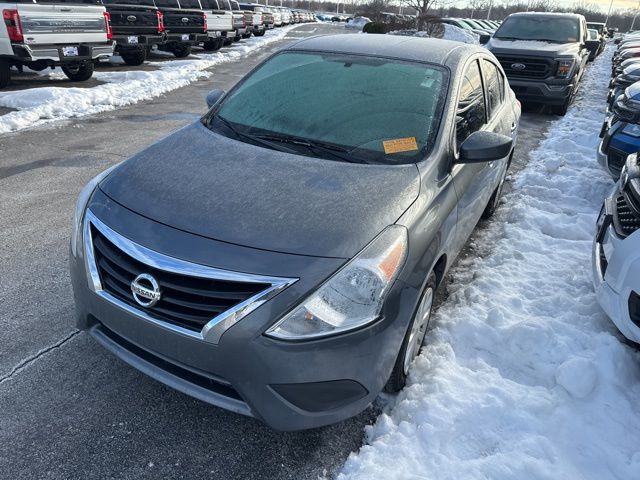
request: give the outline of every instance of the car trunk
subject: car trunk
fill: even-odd
[[[103,43],[107,41],[105,20],[104,13],[105,9],[102,5],[94,4],[80,4],[80,2],[69,4],[63,2],[49,3],[40,1],[39,3],[17,3],[17,6],[25,42],[30,45],[65,44],[71,45],[81,43]]]

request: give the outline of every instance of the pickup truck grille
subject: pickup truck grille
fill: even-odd
[[[554,62],[551,60],[539,58],[517,57],[509,56],[495,55],[501,64],[507,76],[507,77],[520,78],[546,78],[553,74]],[[516,65],[523,65],[524,67],[517,68]]]
[[[635,206],[627,191],[623,191],[616,199],[616,206],[613,223],[615,231],[620,237],[625,238],[633,233],[640,228],[640,215]]]
[[[103,289],[110,294],[125,303],[137,309],[141,309],[150,316],[171,324],[199,333],[211,319],[272,286],[270,284],[241,282],[198,277],[166,271],[145,264],[130,256],[113,243],[92,224],[91,233],[95,262]],[[161,298],[155,305],[143,309],[134,299],[131,290],[131,282],[142,273],[152,275],[160,286]]]

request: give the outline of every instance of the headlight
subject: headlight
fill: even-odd
[[[575,63],[575,59],[558,59],[558,66],[556,76],[559,78],[568,78],[573,69]]]
[[[117,165],[114,165],[101,173],[88,182],[86,186],[82,190],[79,195],[76,204],[73,220],[71,242],[71,248],[72,254],[75,258],[80,250],[82,240],[82,224],[84,216],[84,212],[87,204],[90,198],[97,186]]]
[[[622,132],[628,135],[638,138],[640,138],[640,125],[634,124],[627,124],[622,130]]]
[[[376,320],[379,316],[384,300],[406,259],[408,243],[407,230],[401,226],[390,226],[306,300],[265,332],[268,336],[288,340],[296,340],[323,337],[359,328]]]

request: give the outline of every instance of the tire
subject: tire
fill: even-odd
[[[251,33],[247,33],[243,35],[242,36],[243,39],[248,39],[250,38],[252,34]]]
[[[561,116],[565,116],[567,113],[571,104],[573,99],[573,95],[570,95],[562,105],[556,106],[553,107],[553,112],[557,115]]]
[[[432,272],[429,276],[414,316],[407,331],[399,353],[390,376],[385,387],[385,391],[392,393],[398,392],[405,386],[409,367],[419,352],[427,330],[431,313],[436,290],[436,274]]]
[[[146,49],[139,49],[137,50],[131,50],[124,52],[120,52],[120,56],[127,65],[132,66],[138,66],[144,63],[147,57]]]
[[[237,43],[238,42],[244,37],[239,35],[233,38],[233,42]]]
[[[267,30],[262,30],[262,31],[258,33],[254,33],[255,36],[260,37],[264,36],[266,31]]]
[[[228,46],[232,45],[233,41],[233,38],[231,37],[225,37],[223,41],[223,46]]]
[[[92,77],[94,70],[94,62],[86,62],[75,66],[62,66],[62,70],[67,77],[73,82],[80,82],[88,80]]]
[[[177,43],[172,47],[171,52],[173,53],[176,58],[183,58],[187,57],[191,54],[192,48],[190,44]]]
[[[222,42],[221,42],[217,39],[213,39],[207,41],[203,43],[203,49],[210,52],[219,50],[222,46]]]
[[[10,64],[6,61],[0,59],[0,89],[7,87],[10,81],[10,75],[11,77],[10,68]]]
[[[502,176],[499,184],[496,188],[489,201],[482,215],[482,219],[488,219],[492,217],[497,209],[499,205],[502,194],[504,183],[506,179],[508,169],[508,165]]]

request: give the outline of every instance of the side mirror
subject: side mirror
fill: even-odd
[[[487,34],[481,34],[479,37],[479,42],[481,45],[485,45],[486,44],[490,41],[491,37],[491,35]]]
[[[206,101],[209,108],[211,108],[218,103],[218,102],[222,97],[225,93],[224,90],[218,89],[214,89],[209,92],[206,97]]]
[[[513,139],[505,135],[486,131],[473,132],[460,146],[459,158],[456,163],[478,163],[494,161],[505,158],[509,156],[513,147]]]

